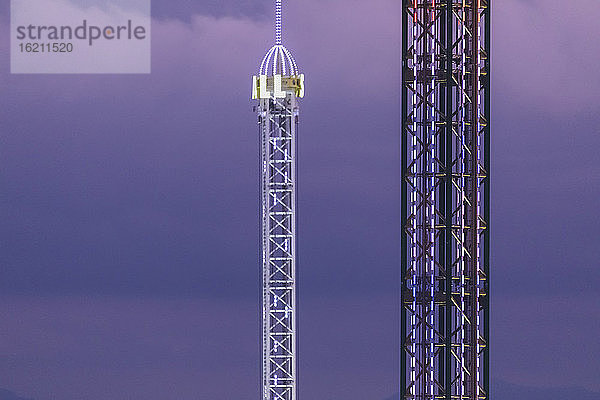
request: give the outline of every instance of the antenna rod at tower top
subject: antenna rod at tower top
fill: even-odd
[[[282,0],[276,0],[276,4],[275,25],[275,39],[276,45],[281,45],[282,43]]]

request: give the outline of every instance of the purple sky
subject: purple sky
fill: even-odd
[[[21,76],[9,74],[7,1],[0,6],[0,94],[0,387],[35,400],[256,400],[259,396],[258,134],[250,97],[250,78],[273,39],[270,23],[271,1],[153,1],[153,73],[149,76]],[[600,399],[600,343],[600,213],[600,114],[599,110],[600,4],[597,0],[578,0],[574,6],[558,0],[506,0],[493,2],[493,218],[492,376],[499,394],[494,400],[521,400],[508,393],[516,387],[528,387],[527,400],[554,400],[542,387],[578,387],[592,399]],[[399,236],[399,0],[290,0],[285,8],[285,41],[307,76],[307,96],[303,101],[299,143],[300,317],[300,395],[305,399],[384,400],[397,391]]]

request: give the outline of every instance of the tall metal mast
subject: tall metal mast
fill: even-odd
[[[402,156],[401,311],[400,400],[485,400],[489,399],[489,315],[490,119],[490,0],[403,0],[402,15],[402,73]]]
[[[281,0],[277,0],[275,18],[275,45],[269,49],[261,64],[259,74],[253,77],[252,98],[258,101],[258,121],[261,147],[262,249],[263,290],[262,325],[262,400],[297,400],[297,385],[296,332],[297,326],[296,303],[296,267],[297,263],[296,180],[296,143],[299,110],[298,99],[304,97],[304,75],[300,74],[293,56],[282,44],[282,9]]]

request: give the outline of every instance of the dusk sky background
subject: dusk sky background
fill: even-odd
[[[260,382],[258,129],[252,107],[250,78],[273,40],[271,0],[153,0],[152,75],[10,75],[8,0],[0,6],[0,319],[0,392],[1,400],[257,400]],[[493,0],[492,89],[492,329],[491,348],[492,400],[600,400],[600,79],[600,3],[596,0]],[[387,400],[398,391],[400,136],[400,0],[290,0],[284,2],[284,43],[292,50],[307,80],[307,93],[302,102],[299,143],[299,399]]]

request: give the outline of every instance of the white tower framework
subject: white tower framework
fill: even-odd
[[[296,183],[296,142],[299,110],[298,99],[304,97],[304,75],[300,74],[293,56],[282,44],[282,0],[276,0],[275,45],[269,49],[261,64],[259,74],[253,77],[252,98],[258,101],[257,111],[261,149],[262,249],[263,292],[262,297],[262,400],[297,400],[297,383],[296,332],[297,328],[296,299],[297,234],[296,203],[297,190]]]

